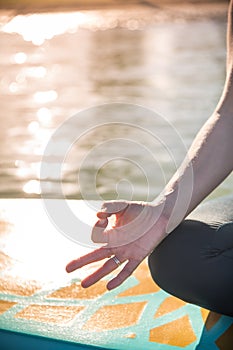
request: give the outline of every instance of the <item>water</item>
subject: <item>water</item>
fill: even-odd
[[[78,12],[64,12],[18,15],[6,12],[0,12],[0,58],[0,97],[1,101],[0,120],[0,197],[39,197],[41,192],[40,183],[40,169],[42,159],[46,160],[47,174],[43,178],[43,194],[53,198],[65,195],[69,198],[111,199],[118,198],[151,200],[158,194],[182,159],[196,132],[212,112],[219,98],[224,81],[225,59],[226,5],[214,4],[207,7],[172,7],[165,10],[141,8]],[[62,125],[61,132],[49,157],[43,158],[47,144],[54,132]],[[229,177],[213,195],[228,193],[231,189],[233,180]]]

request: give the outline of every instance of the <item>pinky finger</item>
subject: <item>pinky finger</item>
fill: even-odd
[[[111,290],[119,286],[120,285],[130,276],[140,263],[140,261],[136,261],[135,260],[131,261],[128,261],[128,262],[116,277],[114,278],[109,282],[108,281],[107,288],[109,290]]]

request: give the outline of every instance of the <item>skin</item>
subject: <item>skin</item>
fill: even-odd
[[[164,189],[156,202],[152,203],[141,202],[111,201],[103,203],[101,211],[97,213],[98,220],[93,228],[92,235],[93,242],[106,243],[102,247],[72,261],[66,267],[67,272],[71,272],[93,262],[104,260],[103,265],[93,273],[85,278],[82,282],[84,289],[90,286],[119,267],[111,257],[115,255],[123,265],[118,275],[108,282],[107,287],[110,290],[117,287],[127,279],[137,267],[169,233],[175,229],[195,207],[219,185],[233,170],[233,159],[232,155],[233,143],[233,26],[233,0],[230,0],[228,15],[226,80],[221,97],[213,113],[197,134],[181,166]],[[111,216],[115,216],[115,225],[107,228]]]

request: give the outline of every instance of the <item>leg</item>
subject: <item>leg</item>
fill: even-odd
[[[149,265],[152,277],[157,284],[170,293],[188,302],[193,303],[219,313],[233,316],[233,207],[233,196],[208,202],[202,205],[196,210],[173,231],[152,253],[149,258]]]

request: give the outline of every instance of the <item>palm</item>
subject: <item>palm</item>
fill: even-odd
[[[125,263],[123,268],[115,278],[108,283],[107,288],[110,289],[117,287],[132,273],[141,262],[161,241],[165,230],[165,223],[161,215],[160,207],[151,206],[145,203],[135,202],[118,202],[114,201],[104,203],[101,211],[97,213],[99,219],[93,228],[92,235],[93,242],[104,243],[107,245],[95,250],[90,253],[71,262],[67,266],[67,271],[70,272],[90,263],[108,258],[115,255],[121,263]],[[108,259],[100,268],[82,282],[83,287],[87,287],[95,283],[103,277],[110,273],[118,267],[114,259]],[[115,218],[114,222],[109,230],[109,220],[114,216]]]

